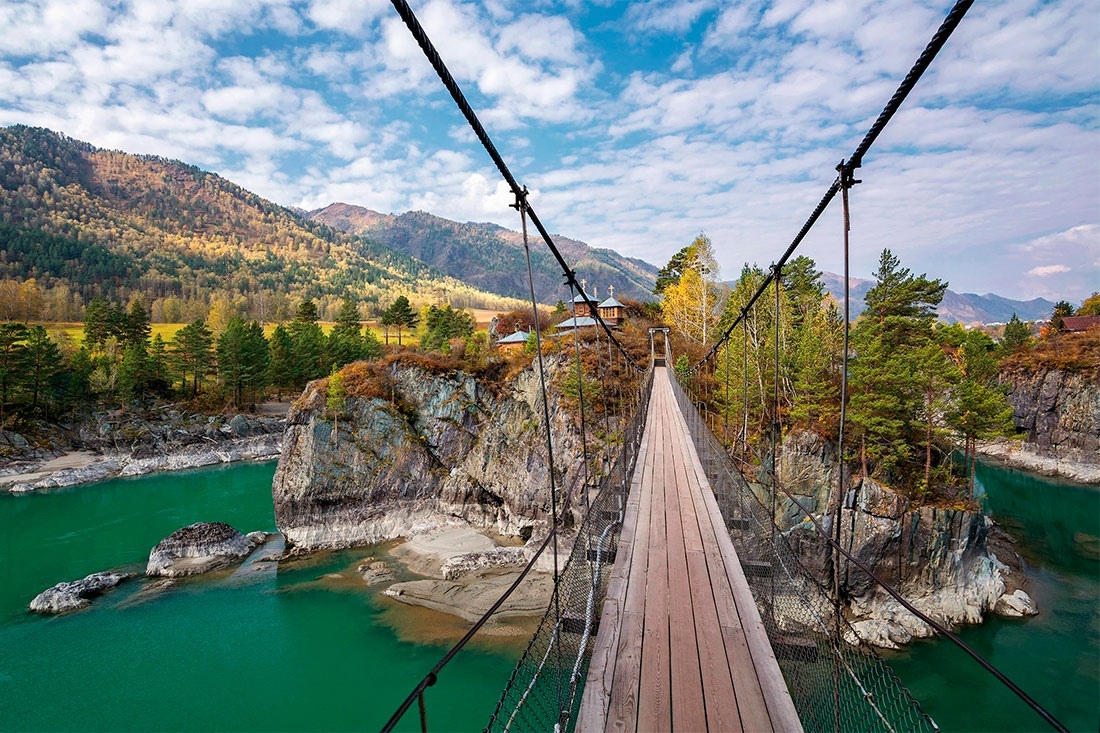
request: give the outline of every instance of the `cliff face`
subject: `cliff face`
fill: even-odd
[[[1025,447],[1042,456],[1092,465],[1100,466],[1100,378],[1095,370],[1065,370],[1054,368],[1040,368],[1033,370],[1014,370],[1001,373],[1001,382],[1009,387],[1009,399],[1014,411],[1013,420],[1017,429],[1025,434]]]
[[[549,476],[537,372],[529,367],[494,392],[463,372],[435,373],[414,365],[391,364],[393,399],[349,397],[344,400],[344,414],[335,420],[325,415],[326,381],[312,382],[289,414],[282,455],[272,484],[277,526],[290,543],[305,550],[373,543],[425,531],[455,518],[505,534],[526,535],[545,523],[550,513]],[[583,483],[580,436],[568,412],[551,389],[551,424],[561,496]],[[548,379],[562,367],[552,357],[547,361]]]
[[[928,616],[948,625],[979,622],[989,610],[1015,615],[1002,599],[1017,589],[1006,565],[991,551],[988,541],[994,524],[984,514],[952,509],[912,506],[906,498],[873,480],[865,479],[846,492],[840,518],[841,545]],[[878,646],[895,647],[934,632],[885,593],[860,569],[845,559],[841,566],[842,593],[847,599],[846,616],[860,638]],[[835,513],[835,499],[829,498],[838,481],[834,447],[810,434],[796,434],[785,440],[779,464],[781,482],[792,484],[801,504],[811,510],[831,535]],[[832,578],[831,549],[789,501],[782,510],[788,537],[804,565],[818,578]],[[1025,593],[1023,613],[1035,611]]]

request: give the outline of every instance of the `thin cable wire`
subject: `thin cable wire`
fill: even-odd
[[[848,160],[847,167],[849,173],[862,165],[863,158],[899,109],[901,105],[947,41],[973,3],[973,0],[958,0],[939,27],[886,105]],[[799,232],[776,263],[780,267],[784,266],[823,213],[840,189],[842,176],[837,176]],[[726,330],[711,349],[691,370],[698,368],[701,363],[710,359],[717,353],[717,348],[727,340],[743,316],[743,312]],[[748,302],[748,306],[753,305],[770,283],[772,275],[770,273],[760,287]]]

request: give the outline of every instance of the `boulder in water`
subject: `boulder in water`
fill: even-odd
[[[1005,593],[997,600],[993,610],[997,614],[1008,617],[1016,617],[1033,616],[1039,613],[1037,606],[1027,593],[1020,588],[1011,593]]]
[[[174,532],[155,546],[150,553],[146,571],[147,576],[179,577],[204,573],[225,567],[245,558],[257,544],[229,525],[221,522],[200,522],[182,528]]]
[[[133,574],[113,571],[93,573],[80,580],[59,583],[36,596],[29,604],[29,609],[34,612],[48,614],[59,614],[88,607],[91,603],[91,599],[101,595],[121,582],[133,576]]]

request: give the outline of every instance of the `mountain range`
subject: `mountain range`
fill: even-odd
[[[430,265],[448,275],[483,290],[515,298],[528,298],[527,272],[522,234],[490,223],[460,223],[418,211],[395,215],[382,214],[360,206],[336,203],[308,213],[311,219],[348,233],[358,235]],[[651,299],[658,268],[639,259],[626,257],[608,249],[593,248],[582,242],[561,236],[553,236],[554,243],[578,276],[587,281],[586,292],[602,299],[613,290],[619,296],[643,300]],[[537,296],[541,301],[570,300],[559,264],[537,234],[530,244],[532,272]]]
[[[18,125],[0,129],[0,278],[35,279],[41,287],[66,286],[85,302],[97,293],[123,300],[140,293],[149,301],[172,296],[208,303],[214,297],[275,293],[292,298],[352,296],[369,305],[384,304],[400,293],[429,301],[443,294],[457,307],[508,308],[529,296],[522,234],[490,223],[459,223],[424,212],[385,214],[341,202],[308,212],[276,205],[217,175],[178,161],[101,149],[50,130]],[[554,242],[594,297],[616,296],[650,301],[658,268],[646,262],[557,235]],[[961,294],[948,290],[938,312],[942,321],[970,323],[1006,322],[1015,313],[1024,320],[1047,319],[1054,304],[1044,299],[1016,301],[993,294]],[[530,244],[536,295],[542,303],[569,299],[558,263],[537,237]],[[852,278],[853,318],[863,307],[863,297],[874,281]],[[826,288],[840,298],[842,277],[825,272]]]
[[[1056,303],[1042,298],[1025,301],[1014,300],[995,294],[956,293],[948,288],[937,310],[939,320],[949,323],[961,323],[965,325],[1007,323],[1015,313],[1023,321],[1048,320]],[[853,319],[865,309],[864,296],[875,284],[874,280],[849,277],[850,297],[850,314]],[[843,276],[824,271],[822,278],[827,291],[839,302],[843,299]]]

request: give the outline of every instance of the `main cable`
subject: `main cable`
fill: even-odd
[[[560,266],[568,284],[576,289],[592,312],[596,321],[613,341],[634,369],[641,373],[646,371],[632,360],[627,350],[614,338],[612,330],[599,314],[596,302],[588,296],[576,277],[575,271],[570,268],[528,201],[526,189],[518,183],[464,95],[457,82],[451,74],[406,0],[390,0],[403,20],[477,137],[516,197],[524,200],[527,215],[541,236]]]
[[[973,4],[973,0],[958,0],[946,17],[886,105],[847,161],[840,165],[844,168],[830,186],[799,232],[776,263],[776,267],[781,269],[810,231],[841,188],[843,179],[851,177],[852,171],[862,166],[862,159],[885,128]],[[743,318],[746,309],[750,308],[769,286],[774,276],[774,272],[768,275],[737,318],[730,324],[716,343],[690,370],[693,371],[716,354],[721,345],[725,343]]]

